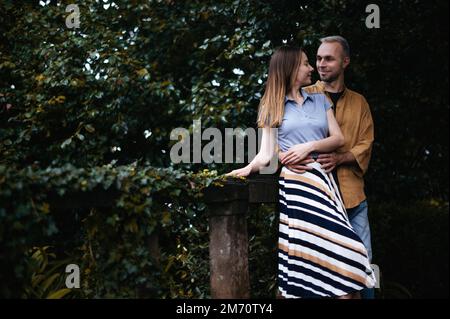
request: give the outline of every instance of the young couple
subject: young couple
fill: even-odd
[[[361,292],[371,299],[376,280],[370,264],[371,256],[371,243],[363,176],[368,168],[374,136],[373,123],[369,107],[363,96],[346,88],[344,80],[344,73],[350,62],[350,49],[347,41],[338,35],[322,39],[317,54],[317,69],[322,80],[311,86],[311,75],[314,70],[302,49],[290,46],[283,46],[274,53],[271,59],[265,93],[260,103],[257,125],[263,129],[261,149],[252,162],[244,168],[232,171],[230,176],[248,176],[266,166],[277,152],[283,166],[279,178],[280,194],[279,199],[280,217],[278,251],[278,278],[279,294],[281,298],[329,298],[356,299],[361,298]]]

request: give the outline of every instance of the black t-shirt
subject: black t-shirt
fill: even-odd
[[[337,103],[340,98],[344,92],[344,91],[336,93],[328,92],[327,92],[329,95],[332,101],[333,105],[333,109],[334,113],[336,113],[336,109]],[[334,169],[332,172],[333,175],[336,183],[339,187],[339,183],[337,175],[337,169]]]
[[[327,92],[329,95],[331,99],[333,104],[333,108],[334,112],[336,112],[336,108],[337,104],[338,101],[344,92],[344,91],[340,92],[337,93]]]

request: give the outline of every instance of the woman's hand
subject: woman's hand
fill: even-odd
[[[307,157],[307,158],[302,161],[298,163],[287,165],[286,166],[289,170],[298,174],[303,174],[308,171],[312,171],[314,169],[311,167],[307,165],[316,161],[310,156]]]
[[[313,152],[313,146],[311,142],[300,144],[299,144],[292,147],[286,152],[282,153],[279,154],[280,160],[280,162],[284,165],[296,164],[302,161],[308,157],[311,152]]]
[[[225,175],[227,176],[244,177],[246,177],[250,175],[252,171],[251,166],[250,167],[249,165],[245,167],[240,169],[235,170]]]

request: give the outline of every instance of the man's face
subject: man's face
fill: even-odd
[[[319,48],[317,54],[316,64],[318,72],[322,81],[327,82],[332,82],[339,78],[340,75],[344,72],[350,61],[350,57],[345,57],[343,49],[341,45],[335,41],[331,43],[322,43]]]

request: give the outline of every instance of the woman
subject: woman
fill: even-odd
[[[299,47],[283,46],[276,51],[270,61],[269,74],[265,93],[260,103],[258,118],[258,126],[263,128],[263,134],[261,148],[254,160],[244,168],[233,171],[227,175],[242,177],[258,171],[268,164],[278,149],[280,161],[284,165],[279,178],[280,194],[279,198],[280,216],[278,258],[279,262],[278,279],[280,295],[285,298],[309,298],[332,297],[347,299],[359,297],[359,291],[366,287],[375,287],[375,277],[370,265],[366,250],[362,242],[352,229],[336,184],[331,174],[326,174],[319,163],[315,161],[317,154],[331,152],[343,145],[344,139],[327,98],[322,94],[308,94],[300,88],[311,83],[311,75],[314,70],[310,65],[306,55]],[[287,169],[287,165],[299,162],[309,157],[308,170],[301,175]]]

